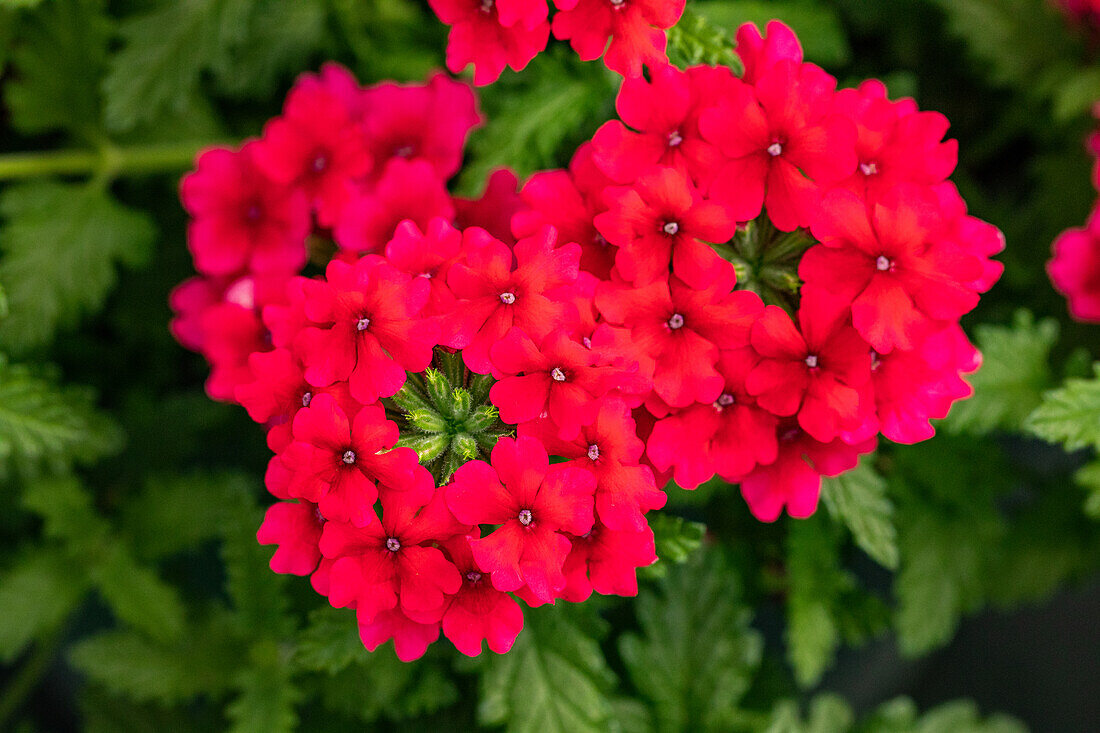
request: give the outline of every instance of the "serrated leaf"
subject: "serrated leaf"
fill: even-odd
[[[959,700],[943,704],[925,713],[913,729],[915,733],[1026,733],[1026,728],[1016,720],[1004,715],[995,715],[983,721],[977,705],[968,700]]]
[[[194,628],[177,643],[161,645],[129,630],[109,631],[82,639],[72,646],[68,655],[70,663],[90,679],[116,694],[137,701],[184,702],[202,694],[218,694],[228,687],[238,648],[227,638],[224,619],[213,618]]]
[[[874,470],[869,459],[864,458],[857,468],[834,478],[826,477],[823,481],[821,497],[830,514],[845,524],[851,532],[858,546],[881,565],[892,570],[897,569],[898,557],[896,530],[893,523],[894,506],[886,495],[886,483]]]
[[[1084,506],[1085,514],[1094,519],[1100,519],[1100,461],[1095,461],[1080,469],[1075,475],[1075,481],[1081,486],[1085,488],[1088,493]]]
[[[112,130],[129,130],[139,123],[150,121],[165,113],[179,112],[190,99],[202,71],[222,63],[230,48],[241,40],[254,0],[179,0],[163,4],[147,13],[124,22],[120,30],[124,43],[123,49],[111,58],[109,71],[102,85],[105,101],[105,121]]]
[[[1070,378],[1060,387],[1047,393],[1041,403],[1027,419],[1025,426],[1029,432],[1049,442],[1062,443],[1069,452],[1091,446],[1100,451],[1100,363],[1094,365],[1095,374],[1092,379]]]
[[[505,725],[509,733],[578,733],[606,730],[612,711],[607,692],[616,682],[597,643],[566,617],[566,612],[558,606],[545,606],[526,612],[525,628],[508,654],[491,657],[480,679],[481,700],[478,709],[478,719],[485,725]]]
[[[0,280],[9,296],[11,315],[0,323],[0,345],[18,353],[50,342],[56,329],[74,324],[80,315],[99,308],[116,283],[116,264],[137,265],[147,257],[156,230],[147,214],[121,206],[97,186],[36,182],[9,187],[0,196],[0,215],[7,221],[0,233]]]
[[[16,75],[6,87],[5,97],[12,114],[12,126],[25,133],[39,133],[55,129],[65,129],[91,139],[99,126],[99,107],[98,84],[106,64],[110,22],[104,13],[101,3],[90,0],[55,0],[39,11],[25,16],[11,60]]]
[[[921,511],[906,517],[904,523],[899,525],[901,560],[894,587],[898,603],[896,618],[899,646],[903,654],[911,656],[926,652],[951,640],[962,614],[975,608],[983,596],[983,545],[996,543],[996,520],[957,519]]]
[[[634,685],[654,705],[656,731],[691,731],[728,730],[736,719],[737,705],[750,686],[762,652],[762,638],[749,626],[751,614],[739,601],[739,580],[715,550],[694,553],[686,564],[670,568],[668,575],[655,588],[643,590],[635,604],[642,634],[624,634],[619,641],[619,649]]]
[[[249,20],[247,33],[230,56],[220,60],[214,67],[214,76],[219,90],[235,97],[267,99],[275,92],[278,84],[287,73],[307,68],[310,57],[317,53],[325,40],[328,12],[324,4],[289,0],[258,0]]]
[[[593,133],[600,122],[613,114],[611,106],[616,88],[611,77],[593,71],[593,66],[578,64],[563,51],[552,48],[535,58],[520,77],[499,81],[490,92],[480,94],[487,118],[486,124],[472,133],[469,144],[467,161],[459,178],[458,189],[462,194],[470,194],[483,188],[491,170],[501,167],[512,168],[521,179],[535,171],[564,164],[580,142]]]
[[[714,22],[709,13],[712,4],[708,3],[705,7],[694,6],[685,9],[681,18],[667,33],[667,55],[671,64],[682,69],[701,64],[730,66],[739,74],[742,70],[740,60],[734,53],[733,29]]]
[[[840,630],[834,608],[841,593],[852,586],[852,581],[839,565],[839,532],[821,517],[817,516],[806,520],[792,522],[787,542],[787,570],[789,587],[787,602],[787,632],[788,656],[799,684],[806,687],[816,684],[833,660],[840,642]]]
[[[402,662],[388,650],[371,653],[366,652],[358,638],[354,615],[346,612],[344,626],[351,628],[357,648],[348,663],[335,674],[325,676],[320,680],[322,701],[328,709],[347,715],[363,722],[371,722],[382,716],[394,720],[403,720],[431,713],[453,704],[458,699],[459,693],[448,667],[437,662],[434,649],[425,657],[410,663]]]
[[[657,556],[660,560],[683,564],[701,545],[707,528],[704,524],[687,520],[681,517],[658,512],[651,512],[646,516],[654,535]]]
[[[1059,329],[1056,320],[1046,319],[1036,322],[1030,312],[1017,311],[1012,326],[984,325],[975,328],[977,344],[983,355],[982,367],[967,378],[974,390],[974,396],[955,404],[944,424],[949,432],[983,435],[996,430],[1016,431],[1039,402],[1050,381],[1049,353],[1058,336]]]
[[[804,721],[801,717],[798,702],[791,700],[780,701],[773,710],[765,733],[844,733],[850,730],[854,722],[854,715],[850,705],[836,694],[822,693],[811,699],[808,720]]]
[[[143,558],[158,559],[195,547],[218,536],[222,529],[227,507],[239,503],[240,497],[246,494],[250,485],[250,478],[235,474],[196,474],[180,476],[157,475],[148,477],[142,491],[128,499],[120,508],[120,523],[138,556]]]
[[[851,53],[843,25],[836,11],[826,5],[795,2],[748,0],[720,0],[696,5],[696,11],[716,26],[728,30],[731,36],[742,23],[754,22],[763,33],[768,21],[778,19],[790,26],[798,36],[804,50],[806,60],[825,66],[840,66],[848,63]]]
[[[58,387],[52,381],[35,375],[27,367],[8,364],[0,356],[0,478],[15,469],[30,477],[44,471],[63,473],[75,462],[86,463],[119,449],[122,438],[117,426],[93,408],[94,396],[90,390],[78,387]]]
[[[74,551],[88,556],[101,551],[104,543],[109,540],[110,527],[93,509],[91,496],[74,476],[38,480],[26,485],[23,496],[23,503],[26,508],[40,515],[44,521],[43,533],[46,537],[62,541],[70,552]]]
[[[231,733],[288,733],[296,728],[298,717],[294,707],[302,695],[290,676],[288,667],[278,660],[279,649],[264,649],[261,653],[266,659],[241,672],[236,681],[241,693],[226,709],[232,724],[230,728]]]
[[[270,548],[258,544],[256,532],[262,521],[263,515],[250,495],[242,487],[237,496],[226,500],[223,507],[227,514],[222,525],[223,532],[222,555],[225,566],[227,590],[232,601],[240,627],[249,633],[260,633],[265,636],[275,637],[290,633],[292,621],[287,614],[286,576],[275,573],[269,568]]]
[[[0,661],[9,663],[24,650],[31,642],[52,631],[72,612],[83,597],[87,587],[87,580],[72,563],[55,550],[35,548],[21,556],[16,565],[0,576],[0,618],[6,619],[0,626]]]
[[[155,639],[168,640],[178,639],[182,632],[184,624],[184,608],[175,588],[165,583],[149,568],[136,562],[128,547],[119,541],[114,541],[94,562],[90,570],[90,578],[119,621],[138,629]]]
[[[329,608],[321,608],[310,612],[308,625],[299,634],[295,657],[295,662],[300,668],[311,671],[322,671],[331,675],[339,672],[366,653],[359,636],[354,614],[345,610]]]

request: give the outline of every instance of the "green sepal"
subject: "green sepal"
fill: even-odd
[[[453,391],[451,397],[450,409],[451,415],[456,421],[462,421],[469,417],[472,407],[472,398],[470,393],[466,388],[456,387]]]
[[[470,393],[473,404],[483,404],[487,402],[490,390],[495,381],[490,375],[471,374],[467,387]]]
[[[463,462],[478,458],[479,453],[477,441],[474,437],[467,433],[460,433],[452,437],[451,444],[451,451],[459,456]]]
[[[419,457],[419,461],[422,465],[430,463],[443,454],[450,444],[450,436],[439,433],[433,434],[424,434],[402,435],[397,442],[395,447],[407,447],[416,451]]]
[[[460,353],[449,353],[438,348],[435,353],[435,363],[451,385],[456,387],[460,387],[464,386],[466,370]]]
[[[437,412],[428,408],[416,408],[408,412],[408,421],[415,427],[427,433],[441,433],[446,431],[448,427],[448,422]]]
[[[465,421],[464,426],[466,431],[475,435],[488,430],[498,424],[499,420],[499,412],[495,405],[483,405],[475,410]]]
[[[420,392],[411,378],[393,397],[389,398],[397,408],[405,412],[410,413],[416,410],[425,410],[434,411],[432,406]]]
[[[452,387],[443,373],[435,369],[429,368],[424,373],[424,378],[427,397],[433,407],[444,413],[448,412],[447,407],[451,402]]]

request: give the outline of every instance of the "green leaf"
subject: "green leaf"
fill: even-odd
[[[1047,393],[1042,402],[1027,419],[1025,427],[1028,431],[1049,442],[1063,443],[1068,451],[1091,447],[1100,450],[1100,362],[1094,365],[1095,374],[1092,379],[1070,378],[1060,387]]]
[[[242,40],[254,0],[180,0],[163,4],[147,13],[124,21],[120,31],[125,43],[122,50],[114,55],[102,87],[106,102],[105,121],[112,130],[127,130],[165,114],[182,111],[188,103],[203,71],[226,62],[224,55]]]
[[[267,100],[276,92],[278,83],[289,73],[310,67],[309,59],[317,53],[326,39],[328,13],[325,4],[287,0],[258,0],[249,20],[247,33],[237,48],[214,67],[214,76],[219,90],[231,96]]]
[[[335,609],[328,606],[311,611],[308,625],[299,633],[295,662],[300,668],[312,671],[322,671],[331,675],[339,672],[366,654],[365,650],[359,636],[354,614],[346,609]]]
[[[94,396],[90,390],[78,387],[57,387],[52,381],[35,375],[26,367],[8,364],[0,355],[0,478],[15,469],[31,477],[44,471],[63,473],[75,462],[87,463],[117,450],[121,443],[121,435],[116,425],[93,408]]]
[[[87,557],[102,551],[104,544],[110,541],[110,527],[93,509],[91,496],[74,476],[37,480],[27,485],[23,497],[23,503],[26,508],[40,515],[44,521],[43,533],[46,537],[62,541],[70,551]]]
[[[1075,481],[1089,492],[1085,502],[1084,509],[1086,514],[1093,519],[1100,519],[1100,461],[1094,461],[1079,470],[1075,475]]]
[[[684,563],[701,545],[707,528],[703,523],[689,521],[681,517],[658,512],[651,512],[646,516],[650,527],[654,534],[656,553],[659,559],[658,563],[651,567],[663,574],[669,563]]]
[[[0,345],[14,351],[24,351],[50,342],[56,328],[73,325],[81,314],[99,309],[116,282],[115,262],[133,266],[140,264],[148,255],[155,231],[148,215],[121,206],[98,187],[45,182],[33,182],[10,187],[0,195],[0,215],[8,221],[0,233],[0,280],[9,295],[11,314],[0,323]]]
[[[995,715],[983,721],[977,705],[966,699],[943,704],[925,713],[914,728],[914,733],[1026,733],[1026,728],[1016,720],[1004,715]]]
[[[195,474],[179,476],[156,475],[148,477],[142,491],[126,500],[120,507],[120,522],[139,557],[150,559],[160,559],[195,547],[218,536],[222,532],[227,508],[239,502],[249,489],[252,479],[238,474]]]
[[[1065,121],[1087,114],[1096,100],[1100,97],[1100,69],[1092,68],[1085,68],[1080,70],[1057,88],[1055,93],[1053,114],[1055,119],[1059,121]]]
[[[240,627],[248,633],[271,637],[283,636],[291,632],[294,623],[287,613],[286,576],[275,573],[269,567],[272,548],[258,544],[255,534],[264,518],[254,499],[243,485],[236,496],[228,498],[223,505],[226,515],[222,525],[223,533],[222,555],[225,566],[227,590],[232,601]]]
[[[874,470],[869,459],[865,458],[858,467],[837,477],[824,479],[821,494],[823,502],[831,515],[845,524],[851,532],[858,546],[881,565],[892,570],[897,569],[898,557],[896,530],[893,523],[894,506],[886,495],[886,483]]]
[[[894,587],[898,603],[896,621],[900,650],[907,656],[920,654],[945,643],[952,637],[962,614],[977,607],[984,595],[983,549],[996,543],[997,520],[961,517],[954,518],[926,510],[916,510],[905,514],[903,523],[899,523],[901,560]]]
[[[365,650],[355,634],[357,648],[353,661],[333,676],[325,675],[320,680],[322,702],[328,709],[345,714],[363,722],[371,722],[382,716],[394,720],[403,720],[429,714],[453,704],[459,697],[454,676],[448,667],[437,662],[437,652],[430,650],[427,656],[411,663],[402,662],[388,649],[370,653]],[[346,627],[356,632],[354,614],[346,613],[344,617]]]
[[[671,64],[682,69],[700,64],[730,66],[740,74],[743,70],[739,59],[734,52],[734,42],[731,29],[715,23],[708,12],[713,4],[702,6],[695,5],[685,9],[680,21],[667,31],[667,53]]]
[[[949,432],[983,435],[996,430],[1017,431],[1039,402],[1050,381],[1049,353],[1058,336],[1058,323],[1051,318],[1036,322],[1028,311],[1017,311],[1012,326],[983,325],[976,328],[976,342],[983,355],[982,367],[967,379],[974,388],[974,395],[967,400],[955,404],[944,425]]]
[[[694,731],[729,730],[737,717],[737,705],[749,687],[761,658],[763,644],[760,635],[750,628],[751,613],[739,600],[740,581],[716,550],[695,553],[686,564],[673,567],[656,588],[643,590],[635,605],[642,634],[624,634],[619,641],[619,649],[632,681],[641,693],[654,704],[657,731]]]
[[[832,662],[840,643],[840,630],[835,610],[840,594],[853,586],[853,579],[841,569],[839,560],[840,538],[838,529],[819,516],[792,522],[787,543],[788,596],[787,601],[788,626],[787,630],[788,656],[799,684],[805,687],[816,684]]]
[[[780,701],[773,710],[765,733],[844,733],[850,730],[855,719],[850,705],[837,695],[829,693],[821,693],[811,699],[808,720],[802,721],[798,703],[793,700]]]
[[[12,125],[19,131],[32,134],[63,128],[91,140],[99,128],[100,108],[98,85],[106,64],[110,22],[104,13],[102,3],[91,0],[55,0],[33,14],[26,15],[19,34],[19,41],[12,52],[11,63],[17,73],[6,86],[6,99],[12,114]]]
[[[521,179],[536,170],[564,165],[578,144],[593,133],[600,122],[613,114],[611,104],[619,78],[602,72],[595,65],[578,63],[563,50],[552,48],[535,58],[520,77],[504,79],[481,94],[487,120],[484,126],[474,131],[470,139],[467,161],[460,176],[458,187],[464,194],[482,190],[491,170],[509,166]]]
[[[485,725],[505,725],[510,733],[577,733],[606,730],[612,712],[607,693],[615,683],[615,677],[608,667],[598,644],[569,619],[563,606],[545,606],[526,612],[525,628],[508,654],[491,657],[480,679],[481,700],[478,709],[478,720]]]
[[[290,675],[290,669],[279,647],[273,643],[262,645],[253,652],[253,665],[239,674],[235,682],[241,693],[227,708],[227,714],[232,722],[231,733],[280,733],[294,731],[299,720],[294,707],[302,695]]]
[[[70,663],[89,678],[114,693],[136,701],[184,702],[202,694],[218,694],[229,687],[232,671],[239,661],[235,656],[239,650],[227,636],[225,618],[214,617],[200,625],[191,627],[178,643],[161,645],[129,630],[109,631],[82,639],[73,645],[68,654]]]
[[[836,11],[826,5],[801,2],[763,2],[759,0],[719,0],[715,2],[700,3],[695,6],[696,12],[718,27],[726,29],[732,35],[741,24],[748,22],[755,23],[763,33],[769,20],[777,19],[787,24],[796,32],[803,47],[806,60],[825,66],[841,66],[848,63],[851,53],[843,25]]]
[[[119,621],[134,627],[157,639],[168,640],[178,639],[182,633],[184,624],[184,607],[174,587],[165,583],[149,568],[140,564],[135,560],[128,547],[116,540],[104,552],[103,556],[96,559],[90,570],[91,579]]]
[[[75,608],[87,589],[87,580],[72,563],[54,549],[32,548],[20,557],[16,565],[0,577],[0,616],[6,620],[0,627],[0,661],[9,663],[33,641],[55,630]]]

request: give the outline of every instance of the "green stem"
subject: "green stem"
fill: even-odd
[[[56,654],[61,641],[64,623],[53,632],[38,642],[33,651],[14,679],[10,681],[0,700],[0,730],[6,729],[13,716],[18,713],[28,695],[36,688],[42,677],[47,671]]]
[[[214,143],[187,142],[183,143],[137,145],[124,147],[106,145],[96,150],[62,150],[0,155],[0,181],[62,175],[87,175],[99,178],[111,178],[121,175],[144,175],[181,170],[191,166],[197,153]]]

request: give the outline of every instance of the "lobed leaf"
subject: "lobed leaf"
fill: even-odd
[[[877,562],[888,569],[897,569],[898,555],[896,529],[893,523],[894,506],[886,495],[886,483],[874,470],[869,459],[864,458],[858,467],[835,478],[825,477],[820,497],[831,515],[845,524],[851,532],[858,546]]]
[[[1063,443],[1067,450],[1072,451],[1088,447],[1100,450],[1100,362],[1094,365],[1095,375],[1090,379],[1070,378],[1060,387],[1047,393],[1040,404],[1028,417],[1024,427],[1033,434],[1049,442]]]

